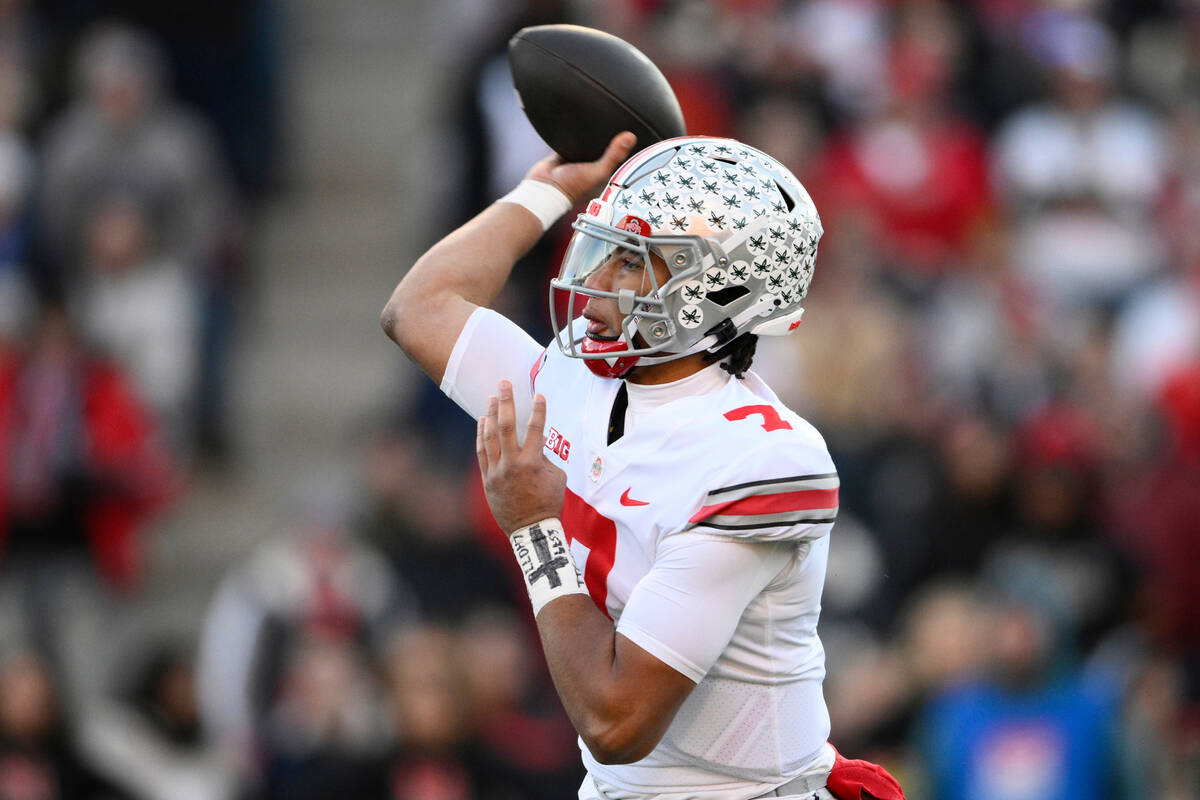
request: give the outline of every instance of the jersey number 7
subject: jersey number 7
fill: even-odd
[[[762,426],[767,432],[784,429],[792,430],[791,424],[781,418],[775,407],[765,404],[740,407],[724,413],[724,417],[731,421],[740,421],[752,416],[758,416],[762,418]]]
[[[617,534],[615,523],[603,515],[570,490],[566,488],[562,516],[564,530],[571,542],[578,541],[589,550],[584,567],[583,574],[589,593],[597,607],[607,616],[608,577],[614,565]]]

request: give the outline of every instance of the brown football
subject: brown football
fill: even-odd
[[[677,98],[663,74],[643,53],[622,39],[599,30],[575,25],[558,24],[529,27],[520,30],[509,42],[508,53],[514,84],[526,116],[543,140],[568,163],[598,159],[613,136],[628,129],[638,137],[637,151],[664,139],[687,135],[684,120]]]

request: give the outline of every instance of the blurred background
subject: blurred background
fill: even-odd
[[[517,106],[504,56],[505,41],[522,25],[570,21],[600,27],[632,41],[661,66],[679,95],[690,132],[737,137],[782,159],[810,189],[827,229],[800,335],[762,342],[754,368],[826,435],[843,481],[822,616],[834,741],[845,753],[886,763],[915,800],[1187,799],[1200,797],[1200,1],[1192,0],[526,0],[41,0],[0,1],[0,800],[69,798],[505,800],[572,797],[581,774],[573,734],[546,675],[519,574],[482,501],[470,443],[474,426],[381,335],[377,316],[392,287],[423,249],[513,186],[544,149]],[[570,233],[562,222],[518,268],[499,306],[546,339],[545,284]]]

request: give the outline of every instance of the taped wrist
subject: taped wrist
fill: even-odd
[[[587,594],[587,589],[574,561],[560,519],[548,518],[539,522],[519,529],[510,535],[510,540],[519,565],[523,574],[535,617],[548,602],[560,596],[572,594]]]
[[[516,188],[496,201],[511,203],[524,207],[536,216],[542,224],[543,231],[545,231],[570,209],[573,205],[570,199],[555,187],[545,182],[525,178]]]

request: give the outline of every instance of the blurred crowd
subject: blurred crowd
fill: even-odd
[[[733,136],[781,158],[809,189],[826,227],[804,323],[793,337],[760,341],[754,368],[827,438],[843,485],[821,620],[834,744],[894,768],[912,798],[1002,800],[1200,796],[1200,359],[1200,3],[1081,0],[713,0],[684,3],[628,0],[571,5],[581,23],[604,28],[636,44],[661,67],[678,94],[691,133]],[[460,107],[471,212],[515,183],[540,148],[509,92],[502,44],[520,25],[561,21],[560,3],[534,2],[519,21],[500,26],[493,50],[478,61]],[[513,311],[546,336],[540,290],[571,230],[564,224],[523,268]]]
[[[1200,791],[1200,426],[1200,3],[1195,0],[583,0],[476,3],[438,36],[469,43],[440,125],[456,190],[436,237],[506,192],[544,151],[513,95],[503,44],[521,25],[568,21],[600,27],[633,42],[661,66],[678,94],[690,132],[739,138],[782,159],[809,188],[826,227],[804,324],[796,336],[760,342],[754,368],[826,436],[843,484],[821,619],[833,740],[845,753],[886,763],[916,800],[1200,798]],[[360,429],[355,464],[299,482],[289,526],[226,571],[195,638],[144,642],[113,653],[113,623],[136,596],[145,531],[200,466],[238,457],[229,419],[229,368],[241,338],[254,216],[279,184],[280,11],[273,2],[0,2],[0,800],[75,798],[502,800],[572,797],[581,774],[574,740],[544,668],[520,578],[483,502],[472,455],[473,423],[425,380]],[[501,307],[546,339],[545,285],[571,233],[564,221],[519,265]]]

